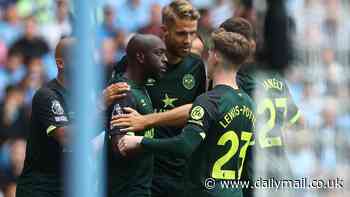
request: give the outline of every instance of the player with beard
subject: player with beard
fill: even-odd
[[[128,114],[116,116],[114,122],[115,126],[125,127],[122,131],[141,131],[147,128],[155,128],[155,138],[167,138],[175,136],[181,133],[182,128],[185,124],[188,118],[188,113],[191,108],[191,104],[197,96],[205,92],[206,88],[206,77],[204,63],[198,56],[191,53],[192,42],[196,37],[199,14],[195,8],[186,0],[175,0],[162,9],[162,23],[163,37],[167,50],[166,54],[168,61],[167,70],[160,79],[149,78],[145,84],[150,96],[154,108],[157,113],[141,115],[135,110],[129,108],[125,109]],[[155,156],[154,173],[152,187],[152,196],[155,197],[183,196],[185,188],[184,177],[186,170],[186,160],[173,154]],[[125,58],[117,65],[115,73],[121,73],[125,71]]]
[[[150,139],[137,136],[124,136],[119,142],[118,146],[122,154],[127,155],[132,151],[139,149],[152,152],[159,155],[166,154],[174,154],[188,159],[189,163],[189,169],[186,179],[186,191],[184,196],[188,197],[192,196],[211,197],[243,197],[242,189],[238,187],[226,188],[220,186],[220,181],[239,181],[244,167],[246,153],[252,140],[253,130],[255,124],[254,105],[250,97],[237,86],[236,79],[231,77],[236,75],[241,65],[250,54],[250,43],[245,37],[237,33],[227,32],[222,28],[212,33],[213,47],[209,52],[208,69],[208,77],[213,80],[214,88],[210,91],[201,95],[195,99],[193,106],[190,112],[190,117],[185,127],[180,135],[166,139]],[[217,187],[209,187],[208,182],[209,179],[216,182]]]
[[[116,196],[135,197],[144,196],[146,197],[151,195],[151,188],[153,172],[153,154],[144,152],[138,153],[126,158],[121,156],[117,146],[119,139],[124,135],[132,135],[143,136],[149,138],[153,138],[154,134],[154,128],[149,128],[137,133],[121,131],[121,127],[114,127],[108,124],[114,114],[123,113],[123,108],[129,107],[134,109],[143,114],[153,113],[154,110],[148,93],[144,85],[148,77],[159,78],[160,74],[165,71],[166,56],[165,55],[166,48],[162,40],[154,35],[137,35],[132,37],[127,46],[126,51],[127,64],[125,73],[116,76],[111,83],[116,83],[125,82],[129,84],[130,90],[126,93],[126,97],[119,99],[110,106],[107,110],[107,126],[108,134],[105,141],[107,146],[108,191],[108,197]]]

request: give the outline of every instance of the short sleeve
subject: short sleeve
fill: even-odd
[[[196,131],[204,140],[208,132],[210,127],[215,121],[214,116],[215,118],[215,109],[216,109],[213,103],[209,101],[208,97],[204,95],[202,95],[197,98],[194,102],[189,115],[189,119],[185,128],[185,129],[189,129]]]
[[[47,135],[49,135],[57,128],[63,127],[68,125],[69,123],[69,118],[64,107],[64,103],[59,99],[57,95],[50,91],[41,91],[37,93],[33,99],[33,116],[36,116],[37,119],[41,125],[45,128]]]

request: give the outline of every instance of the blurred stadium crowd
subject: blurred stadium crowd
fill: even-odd
[[[289,146],[288,153],[295,179],[307,176],[329,178],[339,177],[349,180],[350,172],[350,88],[349,73],[350,23],[349,18],[350,9],[348,0],[286,0],[286,7],[290,20],[290,30],[293,40],[290,51],[295,51],[293,60],[285,73],[294,99],[301,110],[307,124],[306,130],[287,132],[286,137]],[[25,142],[31,110],[31,99],[36,90],[57,74],[53,50],[59,39],[72,32],[73,9],[69,0],[0,0],[0,185],[1,189],[0,196],[13,196],[16,176],[20,175],[25,153]],[[113,66],[123,55],[127,41],[131,34],[136,32],[160,35],[161,11],[162,6],[170,2],[169,0],[100,0],[96,2],[96,63],[104,67],[107,81]],[[264,1],[214,0],[191,0],[200,11],[199,32],[205,39],[216,26],[232,15],[244,17],[253,23],[259,32],[264,25],[263,17],[267,7]],[[346,193],[326,190],[321,194],[328,197],[349,195],[349,191]],[[309,190],[299,190],[300,196],[320,196]],[[349,183],[345,182],[347,188]]]

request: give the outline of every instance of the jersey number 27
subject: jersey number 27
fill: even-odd
[[[276,118],[278,114],[277,113],[277,109],[279,108],[283,109],[283,116],[282,120],[284,121],[287,115],[287,98],[283,97],[285,98],[277,98],[273,99],[267,98],[263,99],[263,100],[258,107],[257,114],[258,112],[259,117],[265,116],[264,115],[265,111],[269,111],[269,118],[266,118],[267,122],[262,125],[258,130],[258,135],[259,143],[262,148],[266,148],[276,146],[282,146],[282,139],[281,137],[282,133],[280,133],[280,136],[273,137],[269,137],[269,135],[268,135],[271,130],[275,128],[276,124]],[[265,117],[263,117],[264,119],[265,121]]]
[[[244,144],[241,148],[239,153],[239,157],[241,160],[240,166],[238,170],[223,170],[222,167],[228,162],[232,159],[237,152],[240,146],[239,147],[240,142],[239,138],[236,132],[231,130],[224,133],[219,139],[216,145],[223,146],[230,141],[231,142],[231,146],[228,152],[216,161],[213,166],[212,173],[212,178],[219,179],[233,180],[235,179],[239,180],[241,176],[242,171],[245,158],[247,149],[249,145],[250,141],[252,137],[252,133],[243,131],[241,133],[241,141],[245,143]]]

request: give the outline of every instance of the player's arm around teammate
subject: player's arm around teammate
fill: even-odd
[[[140,114],[135,110],[131,108],[123,108],[128,113],[114,116],[111,122],[111,125],[120,127],[124,127],[123,131],[141,131],[147,128],[151,128],[157,126],[176,126],[180,127],[185,125],[187,120],[189,116],[189,112],[192,107],[192,104],[188,104],[181,106],[165,112],[154,113],[145,115]]]
[[[188,158],[205,139],[212,124],[216,113],[214,112],[216,107],[212,102],[207,99],[206,94],[196,99],[191,110],[187,124],[180,135],[166,139],[146,139],[142,137],[134,136],[124,136],[119,142],[118,146],[123,155],[127,155],[129,151],[139,148],[144,148],[155,153],[171,153]],[[217,43],[215,49],[210,52],[208,73],[212,73],[212,78],[214,82],[214,85],[226,85],[231,87],[234,89],[239,89],[234,78],[231,77],[236,75],[239,65],[235,65],[226,59],[231,54],[235,54],[237,59],[240,57],[241,61],[235,60],[241,62],[247,57],[250,51],[249,42],[241,35],[235,33],[227,32],[222,29],[220,29],[214,33],[213,36]],[[231,52],[229,47],[233,48]]]
[[[126,51],[127,63],[127,68],[124,74],[116,76],[111,83],[122,82],[127,82],[130,88],[123,99],[119,99],[111,104],[106,111],[106,116],[108,121],[115,114],[123,113],[123,107],[132,107],[137,110],[142,114],[152,113],[154,110],[149,96],[144,84],[148,77],[160,78],[161,73],[165,71],[165,65],[167,60],[165,54],[165,45],[160,38],[152,35],[142,35],[136,34],[130,40],[127,45]],[[132,135],[143,136],[147,138],[153,138],[154,133],[154,129],[150,129],[136,133],[126,132],[122,131],[120,127],[116,127],[107,123],[106,127],[107,133],[105,138],[105,142],[107,149],[107,196],[123,196],[127,197],[150,196],[153,171],[153,154],[144,152],[135,153],[132,157],[121,157],[117,144],[120,138],[125,135]]]
[[[214,47],[210,53],[208,69],[208,74],[214,83],[214,89],[198,97],[194,102],[187,124],[180,134],[172,138],[160,139],[148,139],[137,136],[125,136],[119,141],[118,145],[122,154],[128,155],[130,151],[141,148],[159,154],[172,154],[189,159],[189,174],[186,178],[189,183],[186,188],[186,196],[215,196],[220,197],[233,196],[242,197],[242,191],[238,188],[230,190],[216,189],[218,190],[209,190],[205,188],[203,182],[206,178],[235,180],[239,180],[243,166],[247,149],[252,136],[252,131],[255,121],[253,102],[244,92],[239,89],[235,79],[231,77],[236,75],[240,65],[250,53],[249,41],[241,35],[221,29],[213,33]],[[229,158],[225,170],[222,170],[222,163],[220,159],[223,150],[220,146],[225,145],[228,140],[233,147],[239,154]]]
[[[125,127],[124,131],[141,131],[147,128],[150,128],[158,126],[176,126],[180,127],[185,125],[189,117],[189,113],[191,108],[192,108],[192,104],[187,104],[182,106],[181,106],[165,112],[156,113],[144,115],[140,115],[137,111],[131,108],[125,108],[126,114],[118,115],[113,118],[111,124],[117,126],[121,127]],[[197,34],[197,38],[193,41],[192,45],[191,52],[201,57],[204,50],[204,42]],[[124,88],[125,88],[124,84],[120,84],[120,86],[111,87],[112,96],[110,96],[110,100],[122,98],[126,94],[123,94]]]

